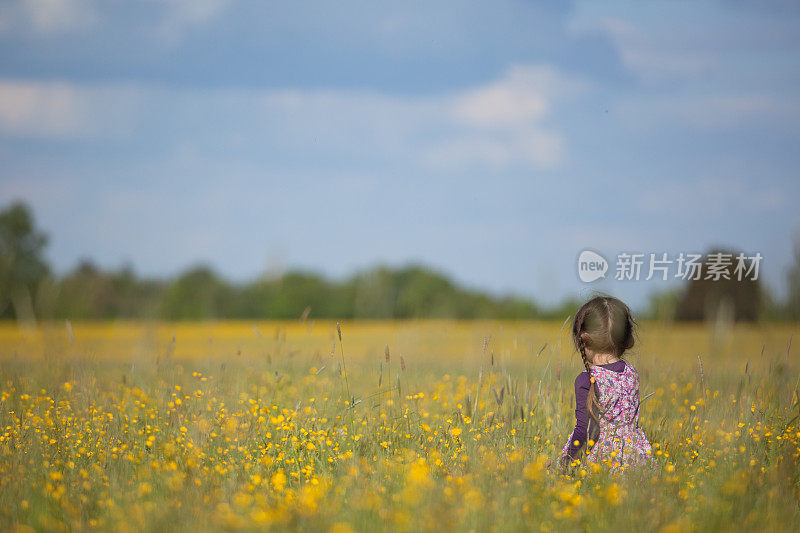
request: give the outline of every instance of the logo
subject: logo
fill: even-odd
[[[578,257],[578,274],[581,281],[587,283],[593,282],[601,278],[605,278],[605,275],[608,270],[609,265],[605,258],[594,251],[588,250],[583,250]]]
[[[760,267],[763,257],[759,251],[751,255],[742,252],[710,252],[706,254],[683,252],[671,255],[667,253],[619,252],[614,267],[614,280],[620,281],[631,280],[635,281],[657,279],[664,281],[673,278],[685,280],[708,280],[712,281],[729,280],[758,280]],[[610,266],[607,260],[599,253],[586,249],[578,255],[578,276],[583,283],[590,283],[605,277]]]

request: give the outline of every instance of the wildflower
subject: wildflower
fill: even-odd
[[[271,479],[271,483],[273,487],[276,492],[283,492],[287,482],[287,478],[282,469],[280,469],[273,475]]]

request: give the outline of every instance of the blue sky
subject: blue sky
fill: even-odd
[[[312,268],[335,278],[378,263],[424,262],[454,276],[460,283],[498,293],[513,291],[547,304],[600,287],[641,308],[649,294],[670,284],[662,281],[580,283],[575,258],[586,247],[612,259],[620,250],[674,254],[724,246],[764,255],[761,276],[779,296],[800,224],[795,205],[800,195],[800,11],[789,2],[314,2],[251,2],[231,0],[8,0],[0,4],[0,201],[27,200],[52,240],[47,254],[57,271],[66,272],[85,256],[108,268],[130,263],[141,274],[167,276],[204,261],[235,281],[290,267]]]

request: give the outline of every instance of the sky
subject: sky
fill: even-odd
[[[337,279],[377,264],[425,263],[469,287],[501,294],[513,292],[547,305],[602,289],[642,309],[651,293],[680,284],[680,279],[614,280],[614,261],[621,252],[675,256],[719,247],[763,256],[759,277],[780,298],[800,229],[796,203],[800,196],[800,10],[794,2],[701,2],[359,1],[253,2],[241,0],[4,0],[0,5],[0,207],[15,200],[27,201],[50,240],[46,254],[57,273],[67,272],[85,257],[108,269],[130,264],[141,275],[168,277],[196,264],[208,264],[235,282],[290,268],[310,269]],[[612,264],[605,279],[586,284],[577,277],[577,257],[584,248],[598,252]]]

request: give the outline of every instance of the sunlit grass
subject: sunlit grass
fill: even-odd
[[[334,322],[166,324],[51,324],[21,331],[15,324],[0,324],[0,530],[23,526],[46,530],[182,530],[292,528],[311,530],[576,530],[797,530],[800,526],[798,363],[789,342],[794,326],[738,326],[734,329],[645,323],[631,360],[640,372],[642,396],[655,393],[642,404],[641,421],[661,469],[654,475],[632,471],[620,478],[592,465],[577,465],[569,476],[557,477],[546,466],[556,456],[574,423],[572,382],[582,367],[561,322],[370,322],[342,323],[342,343]]]

